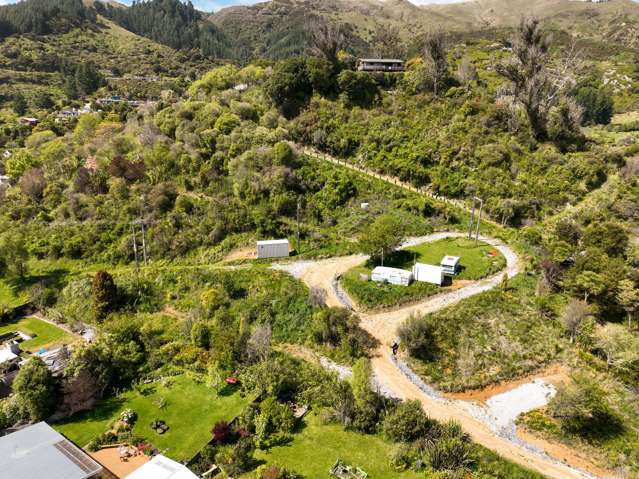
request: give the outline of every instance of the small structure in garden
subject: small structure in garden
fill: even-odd
[[[145,464],[126,477],[128,479],[198,479],[198,477],[185,466],[162,455],[158,454]]]
[[[150,426],[156,433],[160,434],[160,435],[165,433],[169,428],[165,421],[160,419],[156,419],[151,422]]]
[[[412,271],[415,281],[422,282],[433,284],[440,286],[444,283],[445,277],[445,272],[443,267],[434,265],[420,263],[416,263],[413,267]]]
[[[330,474],[340,479],[368,479],[368,474],[359,467],[354,467],[347,465],[339,458],[329,471]]]
[[[409,271],[401,269],[388,267],[379,266],[373,269],[371,276],[372,281],[377,282],[387,283],[395,285],[409,286],[413,279],[413,274]]]
[[[460,257],[446,255],[441,261],[440,265],[444,270],[445,274],[455,275],[459,272],[460,264]]]
[[[263,258],[267,258],[288,257],[290,253],[290,245],[288,239],[277,239],[271,240],[257,241],[257,258],[261,259]]]

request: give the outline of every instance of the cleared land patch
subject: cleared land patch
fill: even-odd
[[[483,242],[477,242],[463,238],[447,238],[438,241],[421,244],[397,251],[384,261],[384,265],[392,267],[410,270],[415,262],[439,265],[444,256],[449,255],[461,257],[461,271],[453,280],[452,286],[441,288],[435,285],[419,282],[414,282],[409,286],[400,286],[388,284],[381,284],[360,279],[360,275],[366,275],[370,278],[372,270],[377,265],[369,261],[365,264],[352,269],[342,276],[342,285],[353,299],[361,306],[369,308],[397,306],[412,301],[418,300],[455,287],[465,280],[477,280],[497,272],[504,268],[506,261],[502,254],[493,247]]]

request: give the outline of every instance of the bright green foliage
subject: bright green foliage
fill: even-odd
[[[576,91],[575,98],[576,102],[583,108],[583,120],[584,124],[600,124],[604,125],[610,123],[614,110],[614,106],[612,97],[609,92],[601,88],[595,88],[591,86],[583,86]]]
[[[386,415],[383,424],[383,431],[385,436],[390,439],[397,442],[410,442],[418,439],[428,433],[431,428],[435,427],[435,422],[430,419],[424,412],[420,402],[416,401],[406,401],[397,406],[394,411]]]
[[[56,385],[55,380],[44,362],[38,358],[32,358],[26,364],[22,366],[12,385],[14,395],[12,399],[18,410],[19,418],[30,421],[40,421],[46,419],[53,411],[56,404],[57,397]]]
[[[400,245],[404,238],[403,225],[394,217],[389,215],[385,215],[378,218],[363,232],[359,241],[360,247],[363,252],[370,255],[377,260],[381,260]]]

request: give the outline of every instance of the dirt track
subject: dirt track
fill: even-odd
[[[492,289],[499,284],[503,275],[503,271],[495,275],[462,288],[429,298],[419,303],[389,311],[369,314],[360,313],[362,326],[380,341],[380,346],[372,360],[372,364],[376,379],[383,389],[402,399],[418,399],[431,417],[443,421],[453,419],[461,423],[464,429],[475,441],[513,461],[555,479],[578,479],[598,477],[616,477],[612,474],[594,465],[576,451],[537,439],[534,445],[517,437],[505,437],[479,418],[475,404],[467,401],[447,399],[442,396],[431,394],[422,389],[400,369],[389,353],[389,347],[396,338],[397,327],[413,313],[425,314],[447,307],[476,294]],[[309,287],[323,289],[326,293],[326,305],[331,306],[344,306],[345,301],[338,296],[335,286],[335,278],[367,259],[361,255],[349,256],[300,264],[297,268],[293,265],[284,268],[306,283]],[[507,260],[506,272],[510,278],[519,273],[521,266],[515,252],[499,241],[488,238],[480,238],[500,251]],[[458,233],[437,233],[419,239],[420,242],[431,242],[447,237],[464,236]]]

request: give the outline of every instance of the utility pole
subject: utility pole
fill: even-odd
[[[296,219],[297,226],[296,239],[296,247],[297,255],[301,254],[300,253],[300,218],[301,202],[301,198],[299,195],[297,200]]]
[[[132,240],[134,256],[136,267],[136,271],[139,271],[138,255],[137,246],[137,240],[135,228],[134,224],[131,224]]]
[[[477,223],[476,228],[475,242],[477,243],[479,238],[480,228],[483,206],[483,200],[479,198],[475,198],[480,202],[480,204]]]
[[[145,230],[144,223],[142,220],[140,224],[141,226],[142,238],[143,258],[145,267],[146,266],[148,266],[147,255],[147,249],[145,235]]]
[[[469,223],[468,236],[468,240],[472,239],[472,235],[474,219],[475,211],[475,200],[473,197],[472,209],[470,215]]]

